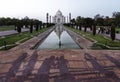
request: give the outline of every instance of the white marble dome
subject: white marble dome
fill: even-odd
[[[65,23],[65,17],[63,16],[61,11],[59,9],[56,14],[53,18],[53,23]]]
[[[59,9],[56,14],[57,15],[62,15],[62,13]]]

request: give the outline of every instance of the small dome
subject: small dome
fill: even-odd
[[[56,14],[57,15],[62,15],[62,13],[59,9]]]

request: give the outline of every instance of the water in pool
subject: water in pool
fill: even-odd
[[[51,32],[45,40],[39,45],[37,49],[79,49],[80,48],[79,45],[76,44],[76,43],[67,32],[68,31],[65,31],[63,27],[65,26],[61,25],[56,25],[56,26],[55,30]]]

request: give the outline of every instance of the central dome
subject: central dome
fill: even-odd
[[[59,9],[56,14],[57,15],[62,15],[62,13]]]
[[[53,18],[53,23],[58,23],[56,24],[65,23],[65,17],[63,16],[61,11],[59,10],[58,10]]]

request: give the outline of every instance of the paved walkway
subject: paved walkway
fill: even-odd
[[[0,37],[3,36],[5,36],[18,33],[16,30],[10,30],[8,31],[0,31]],[[29,29],[22,29],[22,32],[29,31]]]
[[[119,61],[120,57],[119,55],[120,51],[116,51],[98,50],[41,50],[37,51],[33,50],[30,50],[23,54],[19,54],[19,55],[16,53],[9,55],[2,55],[0,61],[0,82],[120,82],[120,72],[119,67],[120,69],[120,63]]]
[[[86,50],[88,49],[80,50],[73,50],[75,49],[65,50],[37,50],[31,49],[37,42],[47,35],[53,30],[51,29],[49,29],[49,30],[29,40],[10,50],[0,52],[0,82],[120,82],[120,69],[119,71],[120,65],[120,60],[119,62],[120,56],[120,51],[118,50]]]

